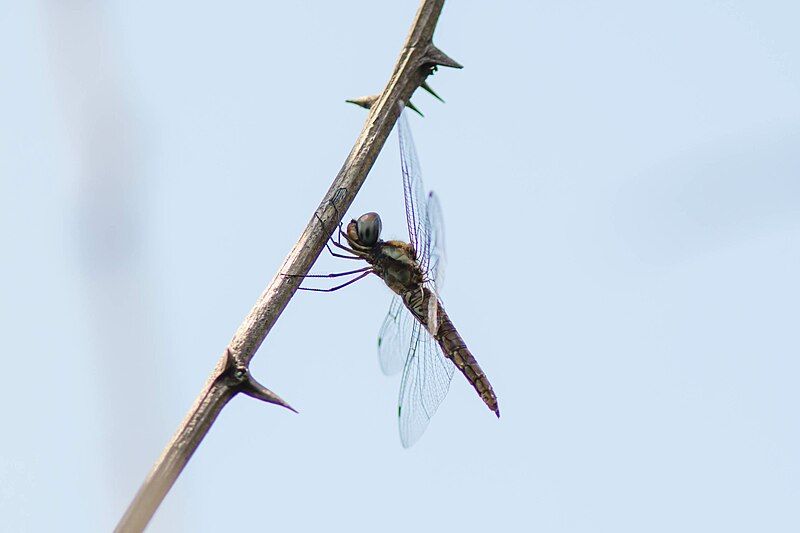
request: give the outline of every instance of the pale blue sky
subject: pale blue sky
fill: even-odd
[[[545,531],[549,532],[796,531],[800,529],[799,300],[800,238],[800,4],[756,1],[560,2],[448,2],[434,40],[466,69],[440,71],[429,81],[448,103],[420,94],[414,100],[427,116],[411,120],[426,182],[442,199],[448,246],[446,308],[495,386],[503,416],[498,422],[459,375],[423,438],[409,451],[400,446],[394,414],[399,381],[379,372],[374,345],[391,293],[375,278],[330,295],[297,294],[253,361],[253,373],[301,411],[298,415],[239,397],[227,407],[153,520],[150,531],[274,530],[279,531]],[[230,2],[3,2],[0,19],[0,319],[6,380],[0,392],[6,431],[0,442],[0,530],[110,530],[193,400],[232,334],[281,263],[347,155],[366,115],[343,100],[382,89],[416,9],[417,2]],[[405,238],[397,140],[393,134],[348,216],[380,211],[386,237]],[[343,265],[326,256],[314,270],[333,272]]]

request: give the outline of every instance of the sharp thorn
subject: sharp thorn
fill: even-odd
[[[265,402],[281,406],[286,408],[296,413],[299,413],[286,402],[276,394],[262,385],[257,380],[256,381],[248,371],[246,379],[242,383],[241,392],[249,396]]]
[[[257,399],[270,403],[284,407],[296,413],[297,411],[276,394],[262,385],[256,380],[252,376],[245,363],[237,360],[229,346],[225,351],[223,371],[220,377],[223,377],[236,387],[238,391]]]
[[[443,103],[445,102],[428,84],[426,81],[423,81],[421,85],[421,89],[422,88],[429,93],[438,100]]]
[[[424,116],[422,112],[409,100],[406,104],[407,105],[405,106],[414,111],[424,118]]]
[[[430,64],[443,66],[460,69],[464,67],[463,66],[448,56],[434,45],[430,44],[423,58],[423,64]]]
[[[373,104],[379,99],[380,95],[369,95],[351,99],[346,100],[347,103],[351,103],[363,108],[370,109]]]

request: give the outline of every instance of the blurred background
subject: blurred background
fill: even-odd
[[[423,438],[409,451],[400,446],[394,414],[399,380],[381,376],[374,351],[391,292],[375,278],[331,294],[297,294],[253,361],[253,374],[301,411],[298,415],[242,397],[228,405],[152,521],[150,531],[216,531],[243,528],[288,531],[797,531],[800,527],[800,440],[799,419],[800,211],[800,3],[755,1],[559,2],[448,2],[434,41],[466,68],[440,71],[428,81],[448,102],[443,106],[421,91],[413,100],[427,117],[411,119],[427,186],[441,195],[449,244],[445,306],[498,392],[503,418],[496,420],[459,375]],[[0,17],[0,327],[5,381],[0,392],[5,431],[0,442],[0,529],[7,531],[104,531],[113,527],[200,389],[231,336],[294,243],[346,157],[367,115],[343,101],[384,87],[418,2],[161,2],[5,0]],[[387,238],[406,238],[397,140],[393,133],[348,216],[379,211]],[[342,271],[341,262],[322,256],[315,271]]]

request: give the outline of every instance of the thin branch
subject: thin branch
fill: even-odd
[[[413,93],[438,65],[460,68],[459,64],[432,45],[432,36],[445,0],[422,0],[389,82],[383,92],[370,102],[370,112],[363,128],[344,164],[295,245],[276,274],[236,332],[189,412],[153,467],[117,526],[116,531],[123,532],[143,530],[227,402],[239,392],[292,409],[276,395],[255,381],[249,373],[249,364],[268,333],[298,288],[303,277],[286,276],[281,273],[306,275],[324,247],[330,234],[324,228],[336,228],[365,180],[401,111],[400,103],[406,104]]]

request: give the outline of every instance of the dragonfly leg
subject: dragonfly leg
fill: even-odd
[[[331,243],[338,248],[346,251],[350,253],[358,256],[358,253],[356,252],[352,249],[347,246],[341,244],[336,242],[331,239]]]
[[[372,269],[372,266],[368,266],[363,268],[350,271],[337,273],[327,274],[308,274],[304,275],[296,274],[283,274],[287,277],[316,278],[330,278],[339,277],[343,276],[357,273],[361,273]]]
[[[338,225],[337,241],[339,245],[341,245],[342,227],[341,216],[336,205],[336,200],[341,198],[346,193],[347,189],[345,188],[340,188],[329,201],[333,208],[336,214],[337,219],[340,221]]]
[[[341,236],[343,233],[341,229],[341,221],[339,224],[337,237],[338,241],[333,239],[332,235],[329,235],[328,240],[336,246],[352,254],[354,254],[353,250],[341,244]],[[361,259],[361,257],[344,255],[333,252],[328,242],[326,242],[326,248],[332,256],[340,258],[353,259]],[[324,223],[319,214],[315,212],[315,216],[325,230],[328,231]],[[331,204],[336,212],[338,218],[338,210],[333,200],[328,200]]]
[[[362,258],[360,257],[341,254],[336,253],[333,251],[328,243],[326,243],[326,247],[328,251],[333,257],[349,259],[362,260]],[[336,244],[335,241],[334,244]]]
[[[345,283],[338,286],[326,289],[300,287],[298,287],[299,290],[303,290],[315,292],[332,292],[338,290],[347,286],[365,277],[374,271],[368,270],[357,277]]]
[[[354,255],[356,257],[343,256],[343,255],[334,253],[333,251],[329,249],[332,255],[336,257],[342,257],[350,259],[362,259],[355,250],[341,243],[341,236],[345,235],[341,228],[341,224],[340,222],[338,231],[337,240],[334,240],[332,236],[329,237],[330,244],[332,244],[338,248],[347,252]]]
[[[332,198],[328,199],[328,203],[333,207],[337,219],[341,220],[341,216],[335,203],[346,193],[347,189],[345,188],[339,188],[334,194]],[[329,234],[333,232],[333,228],[328,230],[318,213],[314,212],[316,217],[326,231],[329,231]],[[339,231],[341,231],[341,221],[339,223]]]

